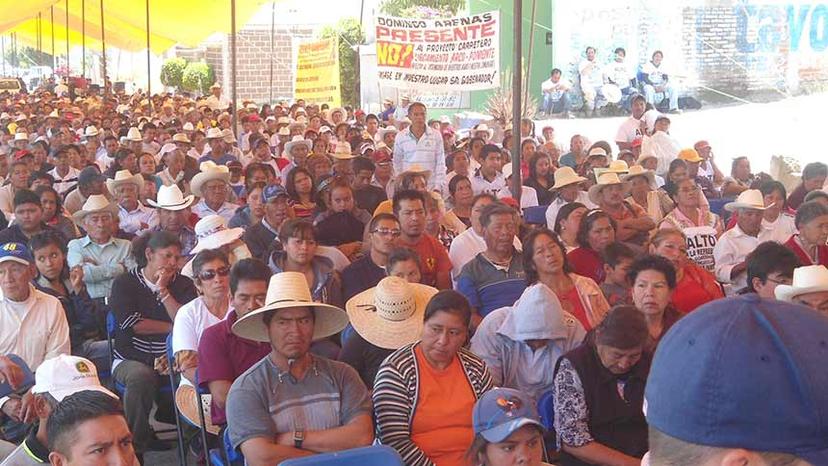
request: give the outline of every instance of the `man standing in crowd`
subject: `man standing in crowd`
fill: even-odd
[[[408,116],[411,121],[410,127],[398,133],[394,143],[393,158],[394,172],[398,174],[414,169],[428,171],[432,174],[428,179],[428,190],[440,190],[445,181],[446,173],[445,156],[441,133],[426,125],[426,108],[424,104],[415,101],[408,108]]]

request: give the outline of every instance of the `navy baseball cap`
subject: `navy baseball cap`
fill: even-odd
[[[34,263],[33,257],[28,248],[25,244],[16,242],[11,242],[0,245],[0,263],[8,261],[14,261],[26,265],[30,265]]]
[[[283,186],[279,185],[269,185],[264,188],[262,196],[263,201],[266,203],[272,200],[278,199],[280,197],[289,197],[287,191]]]
[[[828,465],[828,317],[804,306],[760,298],[755,293],[714,301],[699,308],[673,325],[659,344],[649,374],[645,395],[645,408],[648,424],[663,433],[686,442],[707,446],[793,454],[816,465]]]
[[[516,390],[508,388],[495,388],[485,393],[476,403],[473,410],[473,425],[475,435],[480,434],[487,442],[498,443],[503,441],[520,428],[527,425],[533,425],[543,430],[534,402],[524,394]]]

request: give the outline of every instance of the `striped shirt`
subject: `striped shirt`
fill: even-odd
[[[409,127],[396,135],[393,153],[393,161],[394,173],[398,175],[410,169],[427,170],[431,172],[428,182],[428,190],[440,189],[444,185],[446,176],[445,154],[442,137],[439,132],[427,126],[423,135],[418,140],[411,132]]]

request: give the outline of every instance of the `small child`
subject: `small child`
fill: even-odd
[[[404,279],[410,283],[420,283],[422,278],[419,257],[415,251],[405,248],[397,248],[390,253],[386,268],[388,276],[396,276]]]
[[[635,254],[633,250],[622,243],[614,242],[606,247],[602,254],[604,262],[604,269],[606,277],[600,287],[609,305],[613,306],[621,304],[632,304],[632,302],[630,290],[631,286],[627,279],[627,273],[635,258]]]

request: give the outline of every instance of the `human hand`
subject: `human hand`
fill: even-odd
[[[86,257],[84,258],[83,259],[83,263],[86,263],[97,266],[98,264],[98,262],[91,258]]]
[[[169,361],[166,355],[158,356],[154,361],[154,370],[161,375],[169,375],[170,368],[169,365]]]
[[[83,280],[84,276],[83,270],[81,266],[76,266],[70,269],[69,279],[72,287],[76,294],[80,293],[86,288],[85,284]]]
[[[2,407],[2,412],[7,416],[17,422],[20,422],[19,414],[21,403],[21,398],[10,398]]]
[[[165,268],[161,268],[158,273],[158,277],[156,281],[156,285],[162,290],[165,290],[168,286],[174,274],[171,270]]]
[[[293,432],[284,432],[276,435],[275,440],[275,444],[285,446],[294,447]]]
[[[34,396],[31,392],[27,392],[21,399],[21,403],[19,409],[19,415],[20,422],[28,424],[34,422],[37,418],[34,402]]]
[[[23,370],[9,358],[4,356],[0,356],[0,383],[6,382],[14,389],[19,389],[24,379]]]

